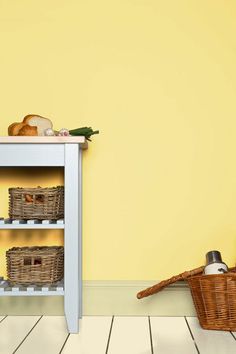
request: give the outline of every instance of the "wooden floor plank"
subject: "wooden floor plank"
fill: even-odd
[[[236,331],[233,331],[231,332],[233,336],[235,339],[236,341]]]
[[[196,348],[185,320],[183,317],[150,317],[153,348],[153,354],[168,354],[172,353],[179,354],[197,354]]]
[[[61,349],[65,343],[62,354],[105,354],[112,321],[112,317],[84,317],[80,322],[80,334],[70,335],[66,342],[68,334],[65,318],[62,316],[50,316],[41,318],[38,316],[9,316],[5,318],[0,315],[0,354],[11,354],[17,349],[16,354],[59,354]],[[151,346],[148,317],[115,317],[113,323],[108,350],[108,354],[151,354]],[[152,333],[153,354],[198,354],[184,318],[182,317],[151,317],[150,321]],[[210,331],[204,330],[199,326],[197,318],[188,317],[187,320],[192,333],[201,354],[236,354],[236,341],[229,332],[221,331]]]
[[[148,317],[115,317],[113,323],[110,340],[108,351],[108,354],[151,354],[151,343],[150,339]]]
[[[35,324],[40,318],[40,316],[7,316],[0,324],[0,354],[12,354],[18,346],[24,339]]]
[[[79,334],[71,334],[68,339],[62,352],[64,354],[79,354],[77,353],[86,354],[105,354],[109,335],[111,325],[112,317],[101,317],[88,316],[81,319],[80,324],[80,330]]]
[[[194,338],[201,354],[236,354],[236,342],[230,332],[225,331],[205,330],[200,327],[197,317],[187,317],[188,322]]]
[[[66,321],[64,316],[44,316],[30,334],[25,340],[17,351],[17,354],[58,354],[60,351],[68,335],[68,329],[67,331]]]

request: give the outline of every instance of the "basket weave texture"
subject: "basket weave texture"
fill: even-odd
[[[56,220],[64,217],[64,186],[56,186],[58,187],[46,188],[9,188],[9,217],[12,219],[16,219],[25,220],[29,219],[48,220]]]
[[[8,280],[11,284],[15,285],[17,284],[22,285],[37,284],[35,285],[50,284],[59,281],[63,278],[64,264],[64,246],[35,246],[33,247],[14,247],[10,249],[6,252],[7,266],[7,272]]]
[[[191,292],[197,314],[201,327],[205,329],[216,330],[236,331],[236,270],[234,267],[229,273],[212,275],[201,275],[193,276],[187,279]]]

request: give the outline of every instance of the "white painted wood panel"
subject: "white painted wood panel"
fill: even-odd
[[[0,144],[0,166],[64,166],[64,144]]]
[[[153,346],[153,350],[154,354],[168,354],[172,353],[177,354],[197,354],[196,348],[185,320],[183,317],[151,317],[150,320]]]
[[[79,334],[71,334],[61,354],[79,354],[77,353],[84,354],[105,354],[109,336],[109,333],[111,325],[112,317],[96,317],[93,316],[89,317],[84,317],[80,322],[80,330]]]
[[[236,342],[230,332],[225,331],[205,330],[200,327],[197,317],[186,317],[199,350],[201,354],[236,354]]]
[[[9,316],[4,319],[0,324],[0,354],[12,354],[14,351],[23,340],[29,332],[39,319],[39,316]]]
[[[46,316],[41,319],[37,325],[30,334],[25,340],[17,351],[17,354],[58,354],[60,351],[68,335],[68,333],[64,316]]]
[[[115,317],[113,323],[112,329],[108,351],[108,354],[151,354],[151,346],[149,328],[148,317]]]

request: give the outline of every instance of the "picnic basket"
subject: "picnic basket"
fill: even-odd
[[[179,280],[186,280],[189,286],[198,318],[200,324],[202,328],[210,330],[215,330],[236,331],[236,268],[230,268],[228,273],[221,274],[207,275],[203,274],[204,267],[200,267],[193,270],[185,272],[163,281],[149,288],[142,291],[137,294],[138,299],[154,294],[165,288],[167,286]]]

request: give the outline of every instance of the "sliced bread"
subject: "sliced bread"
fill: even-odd
[[[32,127],[37,127],[37,131],[39,136],[43,136],[44,135],[44,131],[49,128],[52,129],[53,127],[53,125],[50,119],[42,117],[38,115],[35,115],[32,114],[25,116],[23,120],[23,123],[28,125]]]

